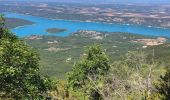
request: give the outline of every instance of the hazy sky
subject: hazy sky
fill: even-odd
[[[113,3],[117,2],[122,3],[170,3],[170,0],[16,0],[16,1],[53,1],[54,3],[54,1],[57,2],[69,2],[84,3]],[[15,1],[13,0],[10,1]]]

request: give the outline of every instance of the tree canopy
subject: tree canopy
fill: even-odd
[[[41,77],[39,71],[39,62],[40,58],[38,54],[34,49],[29,46],[23,41],[18,38],[14,35],[7,29],[4,26],[4,21],[5,21],[3,16],[1,16],[0,19],[0,36],[1,34],[0,41],[0,98],[13,98],[19,100],[26,98],[29,99],[33,99],[35,100],[36,98],[43,97],[43,94],[51,88],[51,84],[49,79],[44,77]]]
[[[80,61],[75,64],[72,71],[68,75],[68,80],[69,86],[73,88],[74,89],[81,89],[87,94],[89,94],[88,97],[93,100],[97,100],[101,99],[101,95],[98,89],[101,86],[102,80],[104,76],[109,70],[110,69],[109,60],[105,53],[104,52],[99,45],[94,45],[96,46],[90,46],[86,51],[84,55],[84,58]]]

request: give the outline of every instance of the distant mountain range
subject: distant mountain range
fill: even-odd
[[[8,1],[35,1],[33,2],[38,1],[42,1],[40,2],[44,1],[53,2],[58,2],[73,3],[90,3],[97,4],[100,3],[98,4],[105,3],[103,4],[108,3],[142,3],[153,4],[158,3],[156,4],[165,3],[169,3],[170,5],[170,0],[5,0]]]

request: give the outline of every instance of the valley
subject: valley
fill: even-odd
[[[167,0],[145,0],[141,1],[129,0],[88,0],[86,1],[78,0],[0,0],[0,100],[169,100],[170,96],[170,34],[170,2]]]
[[[41,56],[40,65],[41,63],[41,73],[44,75],[48,75],[54,78],[58,78],[65,79],[66,75],[65,72],[66,73],[72,69],[72,65],[77,61],[83,56],[83,52],[86,47],[90,45],[96,44],[100,44],[105,50],[110,58],[111,62],[119,61],[119,60],[123,59],[123,55],[124,55],[129,51],[142,51],[149,55],[153,55],[152,54],[153,47],[155,50],[155,60],[159,62],[161,64],[166,64],[170,58],[170,56],[166,56],[170,54],[169,48],[170,50],[169,42],[170,44],[170,39],[166,37],[167,41],[166,42],[160,45],[156,46],[152,45],[145,47],[146,45],[141,43],[137,43],[133,42],[133,40],[140,39],[155,39],[155,41],[157,37],[140,35],[136,35],[127,33],[110,33],[106,32],[86,31],[78,31],[67,37],[47,36],[31,36],[24,39],[29,45],[37,49],[39,53]],[[164,59],[164,62],[162,62],[162,59]]]

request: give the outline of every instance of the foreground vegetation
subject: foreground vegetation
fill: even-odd
[[[164,44],[160,46],[155,46],[149,47],[144,49],[142,44],[135,43],[129,42],[134,39],[145,36],[132,35],[128,34],[114,33],[107,37],[108,33],[100,34],[100,35],[108,38],[97,38],[90,38],[75,32],[74,36],[60,38],[56,37],[50,37],[36,38],[36,40],[31,42],[27,37],[27,42],[31,45],[35,46],[36,45],[41,54],[42,59],[43,57],[43,51],[45,55],[49,54],[51,57],[56,56],[52,54],[59,54],[61,58],[72,52],[76,56],[77,54],[77,59],[73,61],[69,58],[64,62],[60,62],[65,66],[66,64],[71,65],[70,69],[72,69],[67,75],[65,80],[61,79],[56,80],[52,81],[47,77],[40,76],[39,69],[44,67],[39,67],[39,57],[36,51],[25,43],[25,42],[14,35],[7,29],[5,27],[4,18],[0,16],[0,87],[0,99],[5,100],[5,99],[24,100],[24,99],[33,100],[45,99],[49,100],[53,99],[62,100],[169,100],[170,96],[170,74],[168,58],[169,53],[167,49],[169,48],[169,44]],[[87,49],[83,53],[81,48],[84,48],[85,45],[89,45],[91,42],[100,44],[102,45],[94,45],[85,48]],[[59,39],[55,41],[45,41],[44,39]],[[68,43],[76,44],[74,48],[67,48],[71,47]],[[41,59],[41,65],[48,65]],[[114,54],[115,57],[112,57],[111,54]],[[112,50],[118,51],[113,53]],[[47,42],[48,45],[42,43]],[[60,46],[60,50],[56,48]],[[65,44],[63,45],[57,45],[59,44]],[[50,47],[47,50],[46,47]],[[53,52],[50,55],[49,52]],[[119,52],[122,57],[120,57]],[[48,69],[50,68],[46,66]],[[70,50],[71,52],[67,51]],[[108,54],[110,57],[109,59]]]
[[[5,28],[5,20],[2,15],[1,17],[0,15],[0,99],[4,100],[5,99],[13,99],[18,100],[29,99],[42,99],[46,96],[46,92],[51,88],[51,82],[49,78],[40,76],[39,69],[39,57],[36,51],[32,48],[28,46],[25,42],[21,40],[16,36],[12,34],[9,30]]]
[[[169,70],[158,64],[153,60],[153,62],[151,63],[147,61],[147,55],[146,55],[142,52],[129,52],[125,55],[124,60],[112,63],[111,65],[108,57],[100,46],[96,45],[98,46],[93,46],[88,48],[81,60],[74,64],[72,71],[69,74],[68,72],[67,81],[59,81],[57,84],[57,88],[52,91],[51,94],[52,97],[67,100],[169,100],[170,92],[169,82],[170,76],[169,78],[170,73]]]

